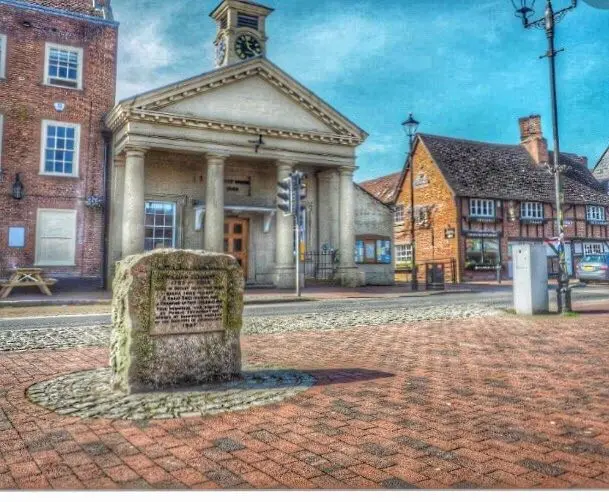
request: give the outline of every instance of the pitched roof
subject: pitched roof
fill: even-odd
[[[525,148],[520,145],[495,144],[424,134],[419,134],[418,138],[427,149],[456,195],[462,196],[551,202],[555,201],[554,178],[544,167],[536,165]],[[559,164],[567,166],[563,178],[566,203],[593,203],[609,205],[609,197],[578,155],[564,153],[559,156]]]
[[[397,190],[399,186],[399,182],[402,172],[397,172],[385,176],[359,183],[359,186],[374,197],[386,204],[390,204],[394,201]]]
[[[592,172],[596,179],[600,181],[605,181],[609,179],[609,146],[603,154],[595,167]]]

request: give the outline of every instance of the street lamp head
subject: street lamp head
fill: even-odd
[[[412,113],[410,113],[408,119],[402,123],[402,127],[403,127],[407,135],[410,137],[414,136],[416,133],[420,124],[416,119],[415,120]]]
[[[521,18],[526,27],[529,18],[534,14],[534,8],[535,0],[510,0],[515,10],[515,15]]]

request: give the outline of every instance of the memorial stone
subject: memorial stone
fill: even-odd
[[[230,255],[200,251],[161,249],[142,254],[129,256],[118,263],[113,286],[111,360],[113,388],[129,392],[166,389],[172,387],[226,381],[238,377],[241,371],[240,335],[243,306],[243,275],[237,261]]]

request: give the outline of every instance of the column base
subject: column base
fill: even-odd
[[[277,266],[275,269],[275,276],[274,280],[275,286],[279,289],[295,289],[295,266]]]
[[[339,268],[337,272],[338,278],[342,287],[349,288],[355,288],[360,287],[365,285],[365,272],[360,270],[356,267],[346,267],[342,268]]]

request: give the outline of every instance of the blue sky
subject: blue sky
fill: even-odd
[[[544,31],[536,29],[525,30],[516,18],[509,0],[450,1],[430,0],[268,0],[259,2],[277,9],[267,20],[268,58],[371,134],[358,151],[356,182],[401,170],[407,150],[407,141],[400,125],[411,110],[421,123],[420,132],[502,143],[518,143],[517,117],[541,113],[544,133],[552,147],[547,59],[537,58],[548,49]],[[216,27],[208,15],[220,0],[112,0],[116,19],[120,22],[118,99],[213,69],[213,43]],[[609,144],[609,10],[599,10],[581,2],[577,9],[567,15],[557,27],[557,47],[566,49],[557,59],[560,135],[562,150],[588,156],[592,168]],[[556,10],[568,4],[570,0],[553,0]],[[546,2],[537,0],[539,16]]]

